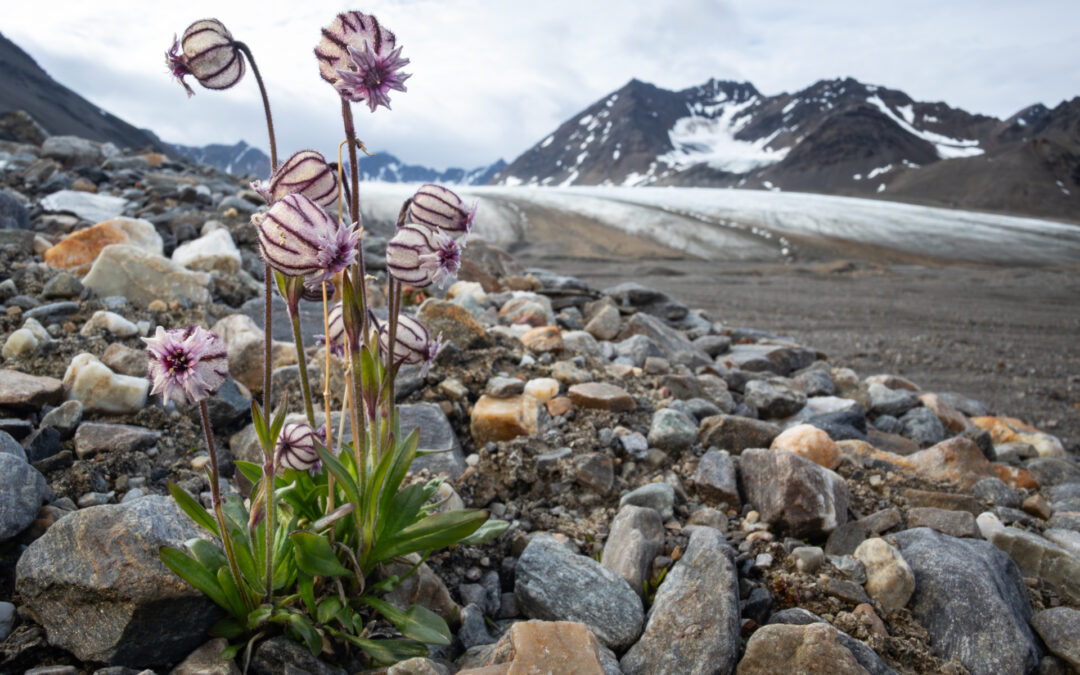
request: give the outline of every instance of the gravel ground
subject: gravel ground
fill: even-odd
[[[799,241],[800,261],[789,265],[688,259],[668,249],[657,258],[641,253],[627,260],[627,235],[609,229],[610,240],[621,258],[605,255],[595,243],[604,239],[589,222],[590,251],[569,245],[570,256],[555,254],[551,245],[515,247],[514,254],[523,263],[577,276],[600,289],[629,279],[663,290],[692,307],[701,307],[726,325],[751,327],[786,335],[826,353],[832,361],[850,366],[863,375],[884,372],[903,374],[929,391],[953,391],[977,398],[1000,413],[1016,416],[1061,437],[1066,446],[1080,453],[1080,268],[982,267],[950,265],[939,259],[919,259],[885,250],[834,241]],[[570,239],[574,223],[564,236]]]

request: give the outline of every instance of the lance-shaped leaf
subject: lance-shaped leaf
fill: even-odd
[[[331,544],[327,539],[312,533],[300,531],[292,533],[290,537],[294,546],[294,553],[297,565],[301,571],[314,576],[347,576],[353,574],[350,570],[342,565],[338,560]]]
[[[449,645],[451,641],[450,631],[444,620],[432,611],[418,605],[412,605],[407,611],[403,611],[383,600],[365,595],[361,601],[375,609],[394,625],[405,637],[429,644],[444,645]]]

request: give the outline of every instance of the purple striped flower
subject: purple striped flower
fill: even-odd
[[[299,424],[285,424],[280,433],[275,448],[276,465],[283,469],[293,469],[299,471],[306,471],[313,468],[320,460],[315,449],[315,431],[306,423]]]
[[[461,262],[461,245],[447,234],[422,226],[409,223],[401,226],[387,244],[386,262],[388,273],[400,281],[418,287],[425,287],[435,283],[441,286],[458,272]]]
[[[338,199],[339,186],[337,172],[330,167],[321,153],[313,150],[304,150],[294,154],[277,167],[267,182],[252,182],[252,188],[262,196],[270,205],[291,194],[302,194],[328,211],[333,212]]]
[[[440,350],[442,343],[442,334],[432,340],[426,327],[418,320],[407,314],[400,314],[398,318],[393,356],[395,364],[422,364],[421,371],[421,377],[425,377],[427,372]],[[385,354],[389,348],[389,322],[383,321],[378,324],[379,343],[381,351]]]
[[[401,57],[401,48],[396,46],[396,39],[393,33],[381,25],[375,17],[358,11],[340,13],[330,25],[322,30],[322,38],[315,50],[322,78],[333,86],[344,99],[356,102],[366,102],[373,113],[379,104],[389,107],[389,90],[407,91],[403,83],[410,76],[400,71],[410,61]]]
[[[257,229],[262,257],[269,265],[286,276],[307,278],[307,285],[314,285],[329,279],[355,261],[359,230],[354,226],[340,224],[309,198],[303,195],[293,194],[280,199],[267,211],[253,216],[252,221]]]
[[[198,403],[216,393],[229,375],[228,363],[225,345],[218,334],[193,325],[187,328],[166,330],[159,325],[153,338],[141,338],[147,346],[148,360],[148,377],[153,386],[150,394],[161,394],[163,404],[171,400],[180,403]]]
[[[419,188],[413,197],[409,207],[408,215],[411,222],[421,224],[434,229],[454,233],[463,233],[467,235],[472,229],[477,207],[476,203],[468,210],[459,196],[449,189],[433,184],[425,184]]]
[[[343,306],[341,301],[332,305],[329,310],[327,315],[328,321],[329,339],[324,335],[316,335],[316,343],[319,345],[329,344],[331,352],[339,357],[344,355],[346,343],[346,334],[343,315]]]
[[[174,44],[166,54],[166,65],[191,97],[195,92],[183,79],[188,75],[193,76],[205,88],[216,90],[227,89],[238,83],[245,73],[245,63],[240,51],[236,48],[231,34],[219,20],[205,19],[194,23],[186,29],[179,40],[174,39]]]

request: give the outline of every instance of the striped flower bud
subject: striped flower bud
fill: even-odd
[[[262,196],[270,205],[291,194],[302,194],[333,214],[338,200],[339,185],[336,171],[330,167],[321,153],[313,150],[303,150],[293,155],[278,166],[268,181],[252,183],[252,188]]]
[[[306,277],[309,285],[328,280],[355,261],[359,232],[355,226],[340,224],[307,196],[292,194],[277,201],[268,211],[254,215],[251,222],[256,226],[262,257],[266,263],[287,277]]]
[[[174,39],[174,44],[166,56],[167,66],[191,97],[195,92],[183,79],[188,75],[193,76],[205,88],[217,90],[230,88],[243,78],[245,70],[244,60],[230,33],[221,22],[215,19],[206,19],[195,22],[186,29],[179,40]]]
[[[409,223],[401,226],[387,244],[386,261],[388,273],[401,282],[417,287],[425,287],[437,282],[441,286],[458,272],[461,262],[461,248],[457,241],[446,234],[426,227]]]
[[[441,333],[436,339],[432,340],[426,327],[418,320],[407,314],[400,314],[397,323],[393,356],[395,364],[422,364],[421,371],[421,377],[425,377],[429,368],[438,354],[441,347]],[[389,348],[389,322],[383,321],[378,324],[379,343],[381,351],[385,354]]]
[[[316,335],[316,343],[320,345],[328,344],[332,353],[338,356],[343,356],[346,343],[346,334],[343,315],[343,304],[339,302],[332,305],[327,313],[329,336],[321,335]]]
[[[421,224],[434,229],[452,233],[463,233],[467,235],[472,229],[477,207],[476,203],[468,210],[459,196],[449,189],[433,184],[425,184],[418,189],[411,201],[408,213],[411,222]]]
[[[315,447],[315,433],[309,424],[302,423],[298,424],[285,424],[280,433],[275,448],[276,464],[283,469],[293,469],[299,471],[305,471],[314,467],[319,460]]]
[[[405,91],[404,81],[411,76],[400,71],[410,61],[401,57],[401,48],[396,46],[396,39],[393,33],[381,25],[375,17],[356,11],[340,13],[322,32],[322,38],[315,50],[322,78],[333,86],[344,99],[356,102],[366,102],[373,113],[379,104],[389,108],[389,90]]]

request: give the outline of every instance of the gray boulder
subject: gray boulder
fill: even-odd
[[[51,492],[43,476],[22,458],[6,452],[0,452],[0,542],[6,541],[20,532],[32,523],[39,508],[49,496]]]
[[[178,662],[206,640],[207,631],[222,613],[208,598],[174,574],[161,562],[158,551],[161,546],[183,547],[183,542],[201,534],[169,497],[149,496],[122,504],[98,506],[77,511],[58,521],[20,557],[16,570],[16,586],[26,607],[46,630],[50,644],[65,649],[84,661],[139,667]]]
[[[1029,625],[1032,615],[1030,598],[1019,569],[1006,554],[984,541],[954,538],[926,528],[915,528],[890,536],[915,575],[916,587],[908,607],[915,619],[927,629],[934,653],[943,659],[958,658],[973,675],[989,675],[1001,673],[1027,673],[1036,669],[1043,652]]]
[[[660,514],[652,508],[630,505],[622,506],[610,526],[610,532],[603,551],[602,560],[603,566],[621,575],[640,596],[644,594],[644,582],[648,580],[653,561],[663,551],[664,541],[664,529]]]
[[[740,614],[738,580],[733,560],[734,555],[722,533],[710,528],[699,527],[694,529],[685,553],[671,570],[656,593],[644,632],[636,644],[625,654],[620,663],[623,672],[628,674],[667,673],[693,674],[730,673],[734,669],[740,649]]]
[[[796,454],[783,450],[749,449],[740,454],[739,471],[746,500],[760,512],[763,521],[778,525],[781,530],[794,537],[822,537],[847,522],[849,495],[847,484],[838,474]]]

